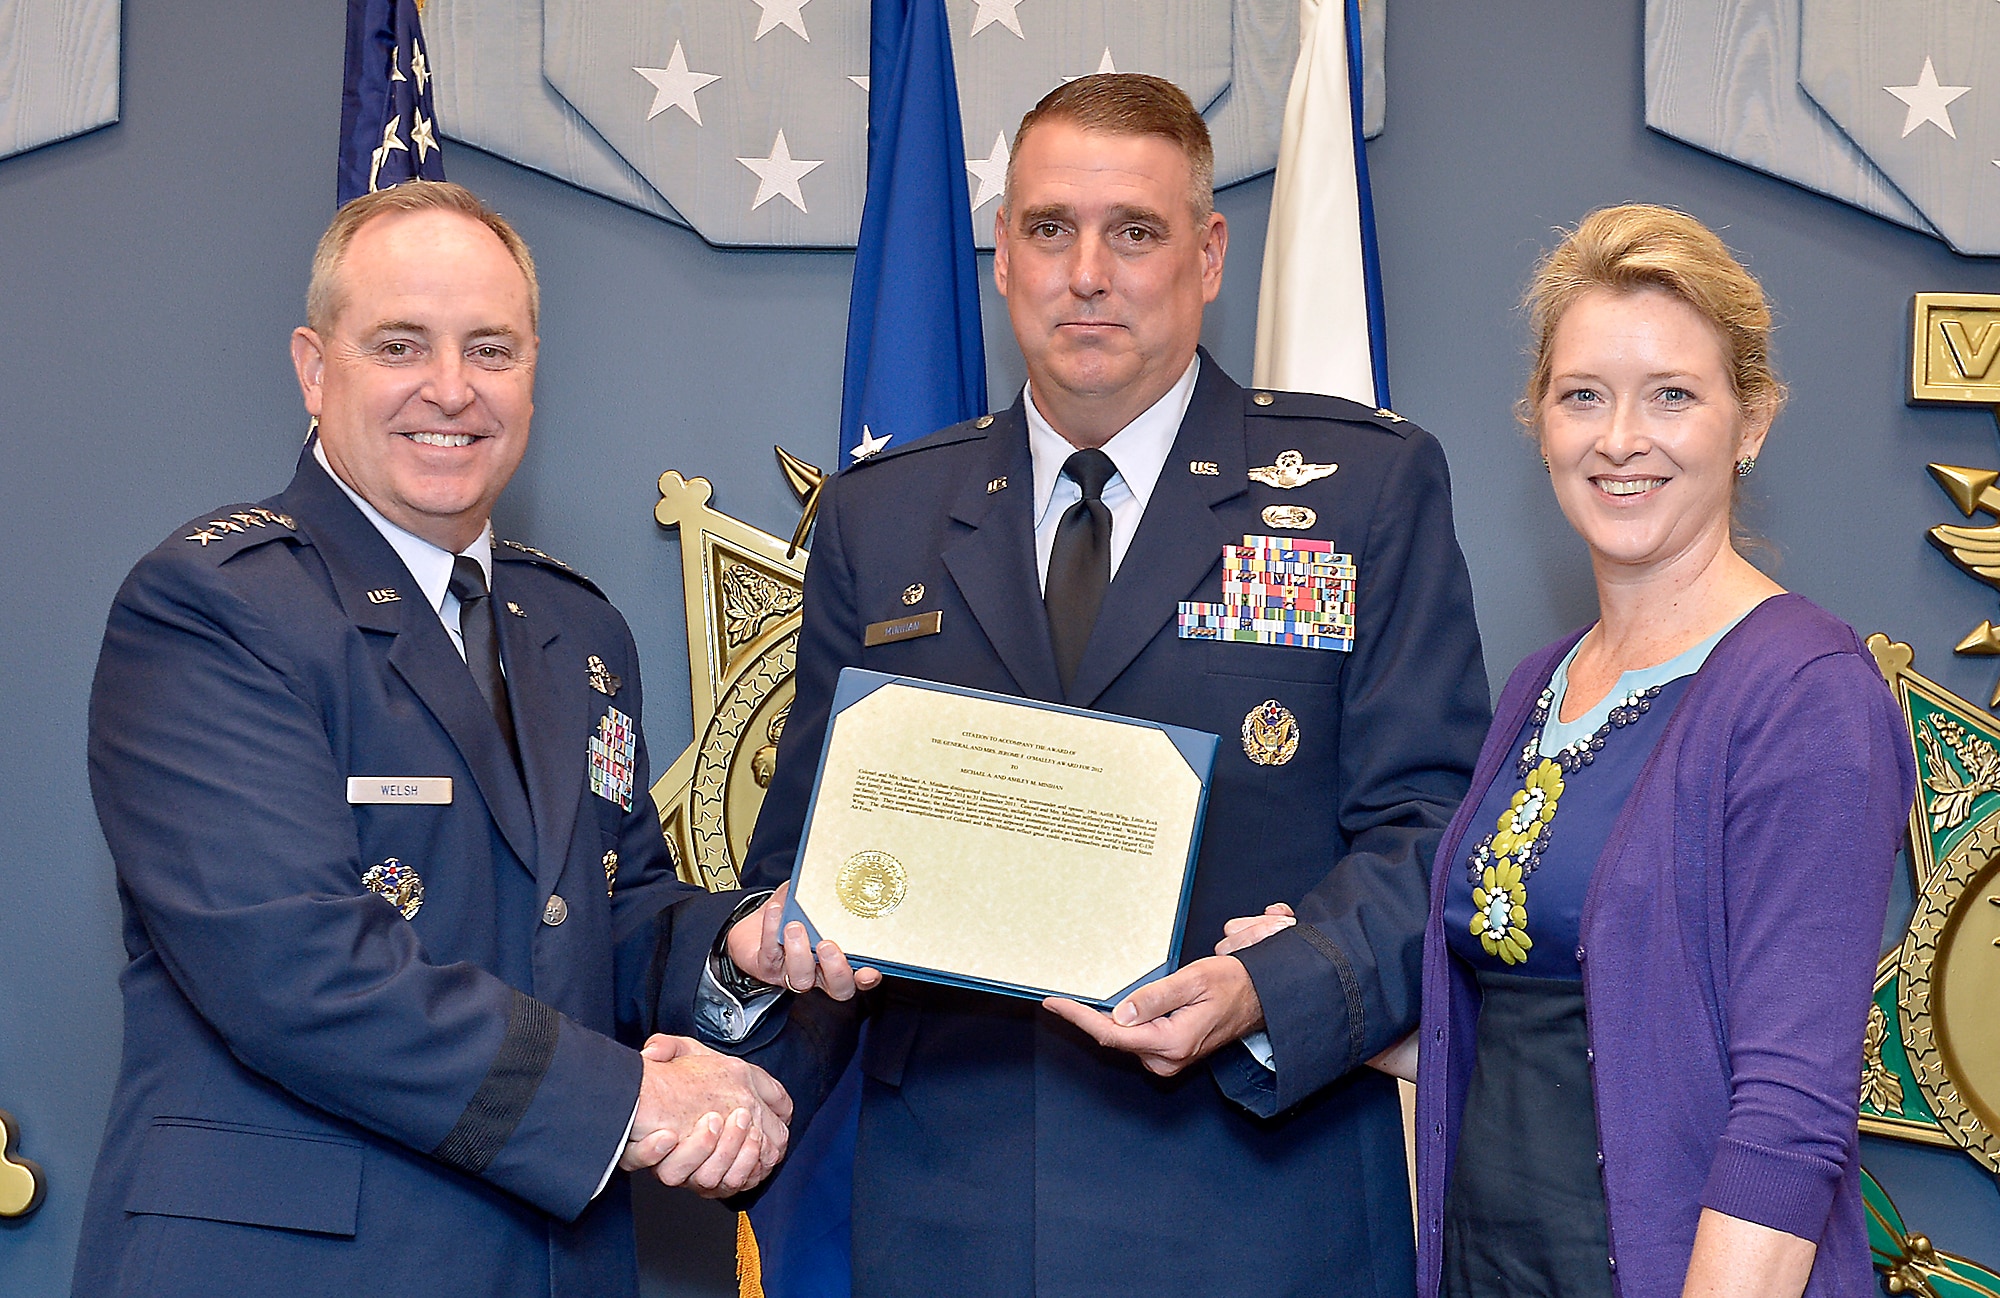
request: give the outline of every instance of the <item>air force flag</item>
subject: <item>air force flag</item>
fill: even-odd
[[[873,0],[866,196],[852,281],[840,439],[843,464],[862,457],[892,440],[900,445],[984,411],[987,397],[978,285],[958,97],[944,0]]]
[[[415,0],[349,0],[338,168],[338,203],[414,178],[445,179],[437,137],[428,56],[420,31]]]

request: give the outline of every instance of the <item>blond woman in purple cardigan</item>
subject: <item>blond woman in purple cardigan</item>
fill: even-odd
[[[1535,366],[1519,413],[1540,447],[1556,501],[1590,552],[1601,614],[1592,625],[1529,657],[1504,689],[1468,794],[1436,856],[1419,1033],[1377,1065],[1418,1072],[1419,1298],[1869,1295],[1875,1293],[1857,1178],[1856,1127],[1862,1041],[1889,878],[1915,784],[1910,745],[1890,694],[1851,627],[1779,586],[1744,558],[1731,537],[1737,485],[1751,470],[1785,394],[1768,361],[1770,314],[1758,284],[1699,221],[1662,207],[1626,206],[1593,212],[1541,263],[1527,299],[1536,332]],[[1232,921],[1230,943],[1254,941],[1283,916]]]
[[[1540,266],[1527,299],[1538,342],[1521,416],[1539,444],[1557,503],[1589,549],[1600,605],[1597,622],[1524,662],[1503,693],[1471,791],[1439,848],[1426,950],[1419,1092],[1420,1295],[1865,1295],[1874,1289],[1857,1181],[1856,1126],[1861,1046],[1887,889],[1914,782],[1910,746],[1888,691],[1852,629],[1758,571],[1732,542],[1732,508],[1785,396],[1768,360],[1770,314],[1757,283],[1699,221],[1666,209],[1630,205],[1591,213]]]

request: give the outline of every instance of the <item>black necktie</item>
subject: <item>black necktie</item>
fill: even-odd
[[[520,757],[507,694],[487,581],[483,568],[474,558],[456,555],[449,588],[459,601],[459,621],[466,663],[477,686],[493,714],[518,769]]]
[[[1045,602],[1061,683],[1067,694],[1092,631],[1110,578],[1111,513],[1100,497],[1105,485],[1118,470],[1110,458],[1098,448],[1075,451],[1066,462],[1062,473],[1080,486],[1082,498],[1068,508],[1058,521],[1045,584]]]

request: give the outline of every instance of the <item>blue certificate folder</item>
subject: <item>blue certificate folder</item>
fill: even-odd
[[[1164,976],[1177,967],[1218,738],[1205,732],[1148,721],[1050,704],[948,684],[848,667],[841,671],[834,694],[829,721],[785,909],[785,922],[802,921],[816,945],[821,939],[821,929],[800,904],[801,882],[808,867],[807,850],[827,773],[826,764],[842,714],[866,697],[891,684],[1158,731],[1167,737],[1200,784],[1187,851],[1180,868],[1179,900],[1166,957],[1161,963],[1109,997],[1082,995],[1068,989],[1007,982],[871,957],[866,950],[846,950],[856,968],[866,964],[895,976],[1034,999],[1052,995],[1067,996],[1109,1010],[1136,988]],[[1028,839],[1030,850],[1045,854],[1061,854],[1062,846]],[[831,866],[818,863],[811,868],[826,869]]]

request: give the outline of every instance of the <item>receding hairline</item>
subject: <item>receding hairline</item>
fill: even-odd
[[[458,215],[486,229],[500,244],[524,279],[531,334],[539,330],[539,285],[533,257],[524,240],[506,219],[465,187],[449,182],[416,180],[350,200],[340,208],[316,245],[306,299],[307,325],[322,336],[330,331],[346,303],[342,271],[354,238],[382,218],[435,212]]]

